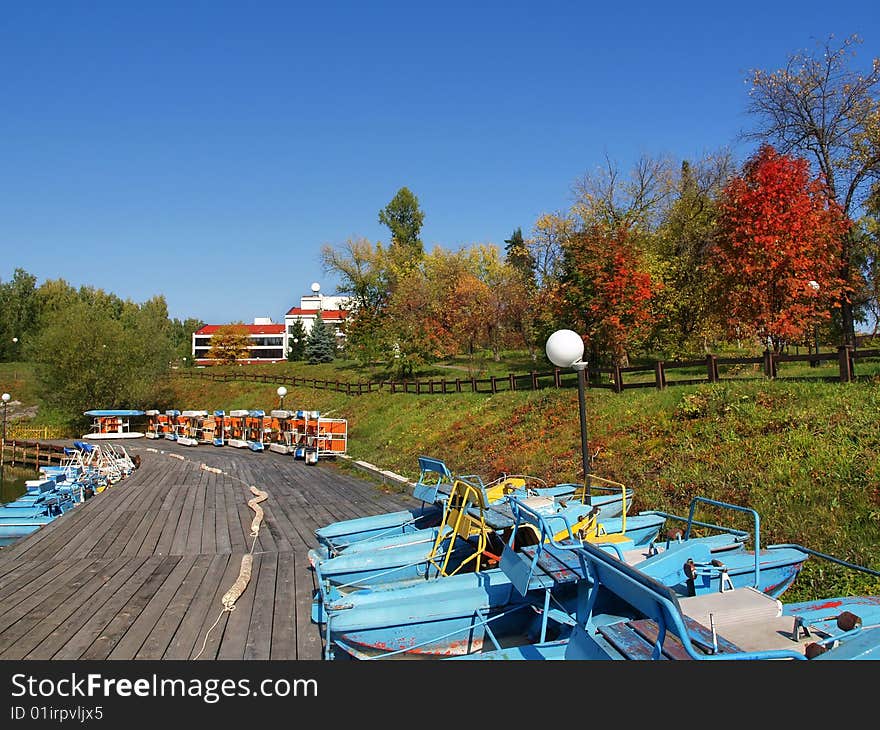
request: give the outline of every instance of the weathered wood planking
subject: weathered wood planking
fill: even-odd
[[[322,643],[318,628],[309,620],[314,583],[306,552],[315,545],[314,531],[328,522],[413,507],[416,503],[408,494],[387,494],[380,487],[342,472],[328,461],[308,466],[289,455],[207,446],[185,447],[169,442],[124,444],[128,452],[142,456],[141,469],[16,543],[0,550],[0,659],[190,659],[211,660],[321,659]],[[252,577],[231,612],[223,612],[221,599],[238,577],[243,555],[254,550]],[[251,484],[269,494],[261,504],[265,517],[256,539],[252,533]]]

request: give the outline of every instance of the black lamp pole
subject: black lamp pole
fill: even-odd
[[[7,414],[7,406],[11,396],[7,393],[2,393],[3,413],[2,436],[2,442],[0,442],[0,463],[5,462],[5,446],[6,436]]]
[[[574,364],[577,371],[578,379],[578,387],[579,409],[582,462],[587,500],[591,505],[591,473],[589,461],[589,453],[587,431],[585,390],[586,384],[586,376],[585,371],[588,364],[581,362]]]

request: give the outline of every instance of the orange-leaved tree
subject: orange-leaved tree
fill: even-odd
[[[602,353],[607,353],[615,364],[628,365],[628,351],[648,332],[651,325],[650,303],[655,286],[644,262],[642,252],[624,225],[613,227],[594,225],[569,237],[564,244],[564,272],[562,278],[561,297],[570,317],[590,346],[591,359],[595,359]]]
[[[249,331],[246,325],[241,322],[219,326],[211,339],[211,346],[207,357],[218,361],[219,364],[233,364],[238,360],[247,358],[250,340]]]
[[[741,337],[752,336],[779,352],[786,343],[799,341],[820,322],[830,318],[830,310],[839,303],[847,285],[841,278],[841,239],[850,224],[839,205],[832,199],[822,178],[811,178],[807,160],[782,154],[769,145],[764,145],[745,163],[742,174],[731,179],[721,195],[718,237],[709,254],[707,264],[713,277],[716,309],[731,336]]]

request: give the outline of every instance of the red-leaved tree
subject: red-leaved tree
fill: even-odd
[[[764,145],[744,166],[742,174],[732,179],[723,191],[720,203],[719,234],[708,258],[718,312],[730,336],[741,337],[753,336],[779,351],[786,343],[801,340],[810,329],[831,316],[830,310],[838,305],[847,284],[838,276],[841,269],[841,239],[850,224],[838,204],[831,199],[821,178],[811,178],[807,160],[778,153],[771,145]]]
[[[564,271],[561,297],[568,312],[588,344],[593,358],[603,352],[608,353],[615,364],[628,365],[628,352],[648,330],[651,324],[649,303],[653,293],[651,277],[647,272],[639,249],[624,226],[613,228],[597,225],[570,236],[564,244]]]

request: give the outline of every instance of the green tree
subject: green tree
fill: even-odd
[[[36,332],[38,320],[38,299],[35,293],[36,277],[17,267],[10,282],[0,283],[0,361],[16,360],[20,358],[28,338]]]
[[[246,359],[248,355],[250,340],[248,329],[242,322],[220,326],[211,338],[211,346],[207,354],[208,358],[217,360],[221,364],[233,364],[240,359]]]
[[[64,279],[45,280],[36,291],[38,318],[38,328],[41,329],[64,315],[68,308],[74,303],[81,300],[76,289]]]
[[[423,244],[420,238],[420,233],[424,218],[424,213],[420,210],[418,198],[406,187],[402,187],[386,207],[379,212],[378,221],[389,228],[391,235],[391,241],[389,249],[394,259],[400,263],[417,261],[421,259],[424,253]]]
[[[654,344],[672,356],[709,349],[710,342],[719,332],[714,325],[708,279],[705,263],[717,231],[718,206],[717,201],[725,184],[734,173],[730,156],[723,152],[693,164],[683,160],[672,200],[657,231],[647,238],[646,244],[652,253],[651,274],[664,285],[656,291],[652,303],[655,316]]]
[[[187,366],[194,365],[192,353],[192,334],[205,325],[205,323],[195,318],[187,318],[182,321],[175,318],[170,321],[169,328],[169,335],[173,349],[172,360],[177,363],[183,363]]]
[[[306,341],[304,354],[309,364],[314,364],[330,362],[335,359],[335,354],[336,344],[333,336],[323,321],[320,311],[316,316],[308,335]]]
[[[163,299],[158,297],[140,307],[134,304],[123,319],[114,317],[106,308],[84,301],[75,301],[67,309],[63,318],[59,318],[44,327],[28,346],[27,355],[34,362],[40,388],[48,404],[68,413],[72,422],[81,420],[84,410],[99,408],[143,408],[153,404],[157,386],[166,370],[171,351]]]
[[[287,360],[292,362],[304,360],[305,355],[305,350],[307,335],[303,324],[301,320],[296,320],[290,327],[288,338],[289,345],[287,355]]]
[[[323,246],[321,256],[324,269],[338,277],[337,294],[348,295],[350,311],[346,327],[346,350],[349,356],[364,364],[381,361],[389,345],[386,310],[389,301],[391,273],[390,258],[380,243],[375,245],[363,238],[350,238],[341,247]]]

